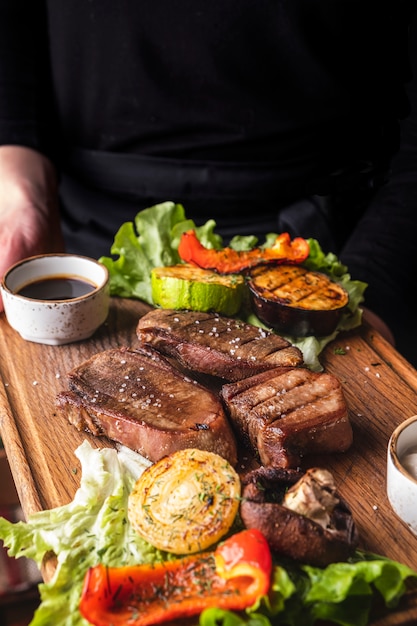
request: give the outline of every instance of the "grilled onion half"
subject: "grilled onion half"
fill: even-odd
[[[225,459],[214,453],[196,449],[184,449],[167,456],[145,470],[136,483],[129,497],[128,510],[129,521],[137,532],[150,543],[159,549],[178,555],[196,553],[213,545],[225,535],[233,524],[239,508],[241,487],[239,475]]]

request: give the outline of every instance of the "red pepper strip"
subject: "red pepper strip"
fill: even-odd
[[[234,610],[241,610],[250,606],[261,596],[267,594],[270,584],[272,561],[268,543],[262,534],[257,531],[249,530],[233,535],[214,551],[158,564],[118,567],[97,566],[89,569],[86,575],[79,609],[82,616],[94,626],[126,626],[147,626],[199,614],[206,608],[213,607]],[[219,570],[215,570],[218,562]]]
[[[215,552],[216,571],[218,575],[227,580],[232,579],[245,578],[252,579],[253,592],[250,585],[245,592],[247,596],[253,593],[254,600],[258,597],[267,594],[270,583],[270,577],[272,569],[272,562],[271,553],[267,541],[262,533],[256,529],[250,529],[234,535],[218,547]]]
[[[271,248],[257,248],[247,251],[237,251],[229,247],[218,249],[208,249],[201,244],[194,230],[190,230],[182,233],[178,249],[179,256],[183,261],[205,269],[211,269],[223,274],[238,273],[261,264],[272,263],[287,263],[298,264],[303,262],[308,256],[310,251],[308,242],[300,237],[296,237],[292,241],[288,233],[279,234]]]

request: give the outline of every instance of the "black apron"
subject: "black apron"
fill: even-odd
[[[330,177],[325,181],[315,181],[304,184],[293,181],[283,182],[278,165],[273,163],[237,163],[184,160],[81,150],[74,150],[61,169],[60,195],[64,235],[68,251],[95,257],[108,256],[116,232],[124,222],[132,221],[139,211],[161,202],[172,201],[183,205],[187,217],[199,225],[212,218],[216,223],[216,232],[224,238],[225,245],[234,235],[256,235],[261,244],[267,233],[289,232],[291,236],[313,237],[319,240],[323,250],[337,252],[340,247],[340,239],[345,238],[374,191],[374,177],[367,166]]]

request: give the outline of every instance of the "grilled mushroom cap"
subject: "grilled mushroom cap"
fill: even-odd
[[[320,567],[324,567],[333,562],[344,561],[351,555],[358,543],[358,535],[351,512],[345,502],[333,491],[334,506],[328,512],[328,522],[325,527],[315,520],[283,505],[286,492],[302,480],[305,475],[302,471],[289,469],[263,466],[246,474],[242,479],[243,491],[240,512],[243,523],[248,528],[257,528],[265,535],[272,551],[279,555],[291,558],[302,563]]]

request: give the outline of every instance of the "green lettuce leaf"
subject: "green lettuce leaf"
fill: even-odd
[[[138,213],[133,222],[127,222],[121,225],[115,236],[110,252],[116,258],[103,256],[98,260],[109,269],[110,289],[111,295],[142,300],[147,303],[152,305],[151,280],[150,276],[152,268],[170,266],[179,263],[178,246],[181,235],[186,230],[195,229],[199,238],[206,247],[221,247],[222,238],[214,233],[215,222],[211,220],[201,227],[197,227],[192,220],[187,220],[183,206],[168,201],[146,209]]]
[[[416,578],[417,573],[407,566],[376,555],[362,553],[358,551],[355,558],[352,562],[331,564],[323,570],[318,568],[304,566],[304,570],[309,576],[310,586],[304,598],[305,603],[310,606],[314,619],[328,620],[343,626],[366,626],[372,605],[372,600],[375,592],[379,593],[387,608],[395,608],[406,589],[405,582],[409,577]]]
[[[406,581],[411,578],[417,579],[417,572],[404,565],[377,555],[357,551],[352,561],[331,564],[324,569],[287,563],[283,566],[276,564],[272,590],[268,599],[263,598],[259,603],[242,614],[216,609],[208,609],[200,615],[200,626],[301,626],[313,626],[317,621],[345,626],[367,626],[375,599],[382,600],[387,609],[395,608],[406,590]]]
[[[10,556],[18,557],[25,556],[34,560],[40,568],[45,556],[52,552],[57,556],[57,564],[52,580],[39,585],[41,603],[34,616],[30,626],[85,626],[89,624],[81,616],[78,609],[84,576],[88,568],[99,563],[110,565],[134,564],[163,558],[156,550],[140,538],[127,522],[127,499],[137,478],[149,463],[140,456],[123,447],[118,454],[114,449],[95,450],[86,441],[75,451],[82,464],[81,483],[73,501],[66,505],[32,515],[27,522],[12,523],[0,517],[0,536],[8,550]]]

